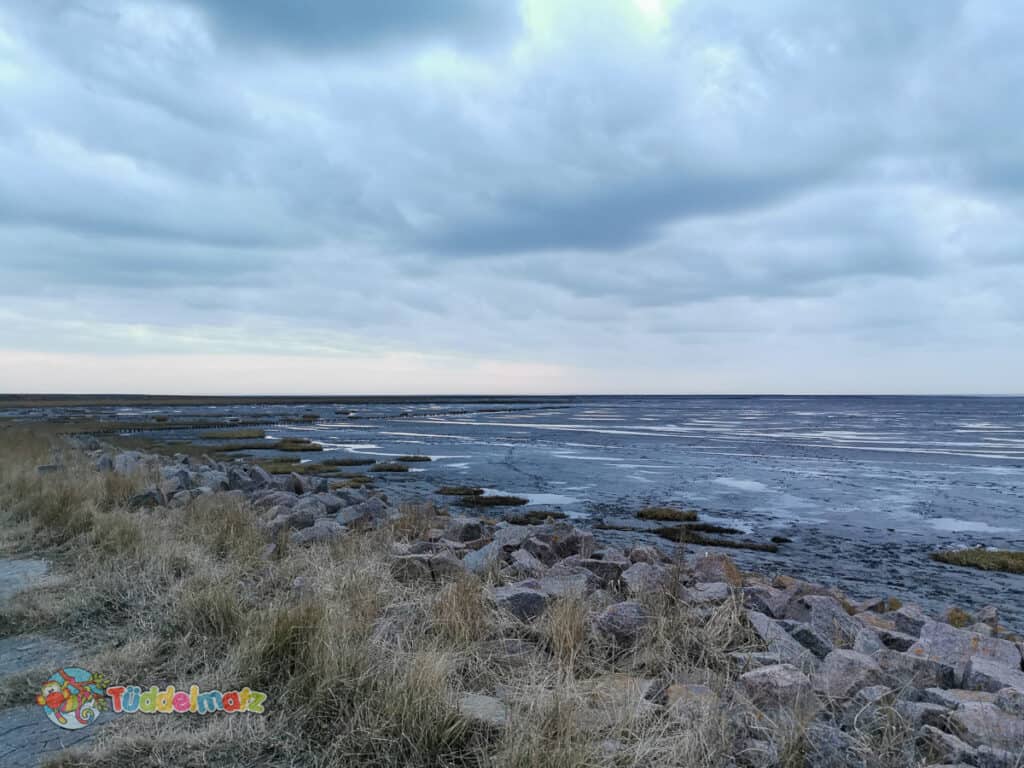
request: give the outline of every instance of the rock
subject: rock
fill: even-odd
[[[114,460],[110,455],[104,454],[97,459],[94,465],[95,470],[99,472],[114,472]]]
[[[638,561],[621,573],[621,580],[627,594],[632,597],[659,592],[665,589],[669,580],[669,572],[664,566],[650,563],[645,561]]]
[[[929,687],[950,688],[956,686],[957,678],[954,668],[932,659],[888,649],[874,652],[871,656],[890,677],[894,687],[929,688]]]
[[[612,673],[585,680],[579,681],[579,690],[585,705],[581,718],[583,724],[603,728],[619,727],[638,719],[645,723],[657,715],[658,707],[649,699],[658,692],[657,680],[650,678],[646,678],[620,673]]]
[[[548,544],[554,549],[556,555],[559,559],[577,555],[582,558],[589,558],[595,549],[594,536],[589,532],[583,531],[566,522],[555,522],[539,526],[534,535],[540,540]]]
[[[136,472],[140,468],[142,459],[142,454],[135,451],[126,451],[116,455],[113,460],[113,467],[115,472],[124,475],[130,475]]]
[[[249,476],[258,487],[268,487],[273,485],[274,480],[272,475],[260,466],[253,464],[248,469]]]
[[[488,727],[500,729],[507,725],[509,718],[505,705],[498,699],[490,696],[468,693],[461,696],[458,702],[458,709],[463,718],[471,722]]]
[[[785,629],[777,622],[760,612],[748,610],[746,614],[749,621],[754,630],[766,645],[769,653],[777,654],[781,662],[794,665],[801,668],[809,667],[817,667],[818,662],[808,650],[787,633]]]
[[[300,498],[293,493],[285,491],[273,491],[265,495],[261,496],[255,504],[258,508],[267,509],[277,506],[292,508]]]
[[[820,595],[805,595],[792,600],[787,608],[786,618],[809,624],[813,630],[832,646],[840,648],[851,648],[862,624],[848,615],[840,602],[835,597]]]
[[[867,628],[863,628],[858,633],[854,640],[853,649],[860,653],[869,655],[883,648],[883,645],[877,633]]]
[[[997,707],[1010,714],[1015,716],[1024,718],[1024,692],[1019,688],[1014,688],[1008,687],[997,692],[994,703]]]
[[[166,505],[166,499],[159,488],[149,488],[131,497],[128,502],[129,509],[150,508]]]
[[[599,614],[595,620],[595,627],[599,632],[619,645],[625,646],[635,642],[650,620],[647,612],[639,602],[633,601],[625,601],[610,606]]]
[[[985,624],[994,630],[999,630],[998,609],[994,605],[986,605],[977,612],[976,617],[978,622]]]
[[[205,470],[198,473],[198,483],[202,486],[208,487],[214,491],[224,491],[229,490],[229,483],[227,474],[217,470]]]
[[[732,594],[732,588],[724,582],[713,582],[709,583],[699,583],[683,591],[682,599],[696,606],[719,605],[729,600]]]
[[[441,581],[455,576],[463,571],[462,563],[453,555],[447,552],[433,554],[416,554],[402,555],[394,557],[391,564],[391,571],[393,576],[400,581],[428,580],[435,581]]]
[[[1014,643],[955,628],[945,623],[929,621],[923,625],[917,642],[911,646],[907,653],[914,656],[934,660],[954,668],[960,675],[965,669],[968,661],[973,658],[987,659],[1011,668],[1021,668],[1021,652]]]
[[[921,701],[937,704],[949,710],[957,709],[964,704],[973,703],[995,703],[997,695],[987,692],[956,689],[926,688],[921,693]]]
[[[244,468],[237,466],[230,466],[227,473],[229,489],[236,490],[250,491],[255,489],[258,485],[249,475]]]
[[[515,573],[523,578],[539,578],[543,576],[546,570],[544,564],[529,552],[521,548],[514,551],[511,556],[511,567],[514,569]]]
[[[1018,751],[1024,748],[1024,720],[1004,711],[993,704],[983,703],[970,703],[961,706],[949,715],[949,729],[965,742],[975,747],[984,746],[1006,750]]]
[[[798,622],[787,622],[787,628],[791,636],[804,647],[811,651],[818,658],[823,660],[834,648],[832,644],[809,624]]]
[[[320,499],[315,496],[306,496],[298,501],[293,508],[294,515],[311,515],[313,520],[323,518],[328,515],[328,510],[326,506]]]
[[[961,764],[976,765],[977,756],[975,751],[967,744],[955,736],[944,732],[933,726],[925,725],[920,729],[916,740],[919,751],[927,757],[933,760],[940,760],[948,764]]]
[[[579,566],[588,570],[596,576],[600,581],[602,586],[607,586],[616,582],[620,579],[624,568],[629,566],[628,562],[612,560],[608,560],[588,558],[580,558],[577,562]]]
[[[918,639],[914,636],[909,635],[893,630],[882,629],[877,631],[878,636],[884,646],[891,649],[901,651],[907,651]]]
[[[324,507],[326,515],[336,515],[343,506],[342,500],[334,494],[318,492],[309,498],[319,503]],[[307,501],[304,499],[296,503],[297,505]]]
[[[724,582],[735,588],[742,588],[742,575],[730,557],[723,554],[707,554],[704,556],[696,559],[693,568],[694,577],[700,582]]]
[[[850,650],[839,649],[829,653],[813,679],[814,688],[828,698],[841,700],[848,698],[860,688],[879,685],[884,681],[885,676],[880,666],[869,656]]]
[[[766,585],[757,584],[744,587],[743,594],[744,607],[777,619],[784,618],[787,605],[792,596],[785,592]]]
[[[1024,695],[1024,672],[1019,668],[1011,668],[989,659],[978,657],[972,657],[967,664],[964,676],[963,687],[967,689],[985,691],[995,693],[1005,688],[1015,688]]]
[[[941,728],[945,727],[947,722],[948,710],[941,705],[935,703],[899,700],[894,703],[894,709],[907,725],[917,729],[924,725],[929,725]]]
[[[505,553],[503,548],[495,541],[492,542],[477,550],[467,553],[462,561],[463,568],[471,573],[482,574],[486,572],[497,563],[503,560]]]
[[[386,515],[388,508],[384,502],[377,498],[372,498],[359,504],[341,509],[337,514],[336,518],[339,523],[346,525],[365,525],[381,520]]]
[[[290,472],[284,479],[283,484],[283,489],[302,495],[306,493],[308,489],[306,480],[300,475],[294,472]]]
[[[483,526],[480,520],[474,518],[462,516],[456,516],[451,518],[445,530],[445,538],[458,542],[466,542],[478,539],[483,536]]]
[[[522,542],[522,548],[547,566],[554,565],[558,560],[558,556],[552,546],[535,537],[530,537]]]
[[[639,563],[656,564],[661,562],[661,557],[660,553],[656,547],[649,545],[635,545],[629,551],[629,560],[633,563]]]
[[[522,621],[530,621],[541,615],[546,608],[549,597],[536,586],[536,582],[527,581],[512,585],[494,588],[490,592],[492,598],[497,605]]]
[[[740,676],[739,683],[749,699],[760,709],[767,710],[782,708],[795,708],[812,699],[812,688],[810,678],[791,664],[776,664],[748,672]]]
[[[302,530],[293,531],[290,537],[291,543],[298,545],[305,545],[316,543],[329,542],[341,537],[347,529],[332,519],[324,518],[316,521],[313,525]]]
[[[809,725],[803,738],[806,755],[805,765],[815,768],[846,768],[857,763],[860,756],[858,746],[853,737],[834,725],[822,722],[814,722]]]
[[[583,568],[575,569],[559,566],[555,566],[544,576],[538,580],[539,588],[551,597],[562,597],[570,595],[577,595],[584,596],[592,594],[600,588],[600,582],[594,574]]]
[[[900,607],[894,612],[888,614],[894,622],[896,630],[908,635],[919,636],[920,631],[924,624],[929,622],[930,618],[924,613],[922,609],[915,605],[909,604]]]

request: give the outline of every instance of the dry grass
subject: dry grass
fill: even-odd
[[[635,514],[638,519],[657,521],[674,522],[693,522],[698,519],[698,515],[696,511],[690,510],[682,510],[669,507],[658,506],[642,509]]]
[[[933,552],[930,556],[933,560],[947,564],[975,568],[985,570],[1024,574],[1024,552],[1019,551],[991,550],[975,548],[968,549]]]
[[[201,437],[205,439],[220,439],[229,440],[260,439],[265,438],[266,434],[264,430],[253,428],[246,429],[242,428],[234,429],[212,430],[201,433]]]
[[[417,539],[444,519],[432,504],[407,505],[392,526],[350,535],[334,544],[308,548],[281,546],[273,559],[263,559],[259,513],[244,503],[212,496],[184,509],[128,513],[121,506],[127,487],[110,489],[102,477],[69,457],[67,473],[37,476],[33,467],[49,457],[52,446],[44,437],[3,434],[0,443],[0,515],[5,547],[38,552],[55,560],[56,570],[75,578],[75,590],[46,586],[21,594],[0,608],[0,635],[44,630],[94,650],[78,662],[123,683],[229,689],[246,686],[268,693],[267,715],[196,718],[125,717],[105,729],[89,750],[57,758],[54,764],[72,767],[201,765],[320,766],[530,768],[650,766],[724,767],[742,749],[740,723],[733,703],[658,709],[617,682],[654,678],[664,681],[701,681],[721,693],[737,673],[729,653],[758,648],[735,599],[705,613],[674,600],[675,586],[643,599],[651,622],[634,646],[615,648],[594,632],[592,618],[615,595],[567,596],[553,600],[540,620],[525,625],[494,609],[486,597],[487,581],[467,574],[440,584],[398,582],[389,570],[394,542]],[[493,728],[461,716],[456,703],[464,692],[503,696],[509,707],[509,727]],[[765,737],[776,741],[787,766],[810,753],[799,729],[765,726]],[[872,723],[862,738],[880,755],[897,755],[908,744],[895,727]],[[17,702],[35,692],[26,676],[0,685],[0,703]],[[532,651],[514,654],[502,644],[515,643]],[[893,760],[864,763],[881,768],[901,764]],[[673,576],[681,582],[685,571],[678,563]]]

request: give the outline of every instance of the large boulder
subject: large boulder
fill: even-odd
[[[199,485],[211,488],[214,491],[224,491],[229,490],[230,486],[227,473],[217,470],[204,470],[198,473],[197,481]]]
[[[337,514],[336,518],[339,523],[345,525],[361,525],[372,524],[382,519],[386,516],[388,509],[387,505],[380,498],[372,498],[364,502],[341,509]]]
[[[822,595],[804,595],[793,600],[788,604],[786,618],[807,624],[833,647],[842,648],[852,648],[853,643],[861,627],[860,623],[848,614],[841,603],[833,597]]]
[[[813,694],[811,680],[802,672],[791,664],[774,664],[748,672],[740,676],[739,681],[741,687],[751,701],[761,710],[768,710],[797,708],[812,700]]]
[[[859,689],[882,684],[885,676],[880,666],[870,657],[852,650],[838,649],[828,654],[813,680],[815,689],[829,699],[838,700],[846,700]]]
[[[922,626],[918,641],[907,650],[908,655],[933,660],[954,668],[959,676],[963,674],[969,661],[974,658],[986,659],[1007,667],[1020,669],[1021,663],[1021,653],[1017,646],[1011,642],[956,628],[944,623],[929,621]]]
[[[490,594],[496,605],[522,621],[529,621],[538,617],[544,612],[549,599],[548,595],[539,589],[537,583],[530,580],[511,585],[490,589]]]
[[[961,739],[974,747],[986,746],[997,749],[1017,751],[1024,749],[1024,719],[1013,715],[1004,711],[993,704],[983,703],[972,703],[961,706],[948,715],[949,729]]]
[[[600,613],[595,620],[595,627],[603,635],[619,645],[629,645],[635,642],[650,620],[647,611],[638,601],[625,601],[610,606]]]
[[[637,561],[621,573],[621,580],[627,594],[632,597],[637,597],[647,594],[654,594],[664,591],[670,583],[670,573],[664,565],[650,563],[646,561]]]
[[[307,545],[315,543],[323,543],[333,541],[339,538],[345,533],[346,529],[331,518],[323,518],[315,521],[312,526],[299,530],[293,531],[290,536],[291,543],[298,545]]]
[[[396,556],[392,561],[391,572],[399,581],[427,580],[434,581],[440,581],[451,578],[462,572],[462,564],[455,556],[448,552],[435,553],[413,554]]]
[[[1013,668],[987,658],[979,657],[972,657],[967,664],[964,676],[963,687],[972,690],[986,691],[995,693],[1007,688],[1016,689],[1024,694],[1024,672],[1019,667]]]
[[[889,676],[893,686],[900,688],[952,688],[957,684],[958,678],[954,668],[937,660],[889,649],[883,649],[872,654],[872,657]]]
[[[693,574],[698,582],[724,582],[735,588],[742,587],[742,575],[731,558],[723,554],[708,554],[695,560],[693,567]]]
[[[451,518],[445,529],[445,538],[457,542],[464,542],[473,541],[479,539],[483,536],[483,525],[479,519],[462,516],[456,516]]]
[[[819,665],[812,653],[793,638],[779,623],[760,612],[749,610],[746,613],[748,620],[756,633],[765,644],[769,653],[776,654],[781,662],[794,665],[801,668],[815,668]]]
[[[462,567],[470,573],[483,574],[499,563],[503,562],[505,555],[504,549],[497,541],[493,541],[479,549],[467,553],[462,561]]]
[[[538,578],[542,577],[546,570],[544,564],[527,550],[521,548],[514,551],[511,556],[511,566],[516,574],[523,578]]]

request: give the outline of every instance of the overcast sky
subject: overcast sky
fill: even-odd
[[[0,6],[0,391],[241,393],[568,392],[1024,392],[1024,7],[1005,0],[677,0],[373,0],[5,0]]]

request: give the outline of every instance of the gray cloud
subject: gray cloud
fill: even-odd
[[[14,1],[0,11],[0,347],[118,352],[254,349],[270,355],[300,350],[410,351],[573,367],[582,381],[648,388],[648,368],[678,382],[686,369],[723,388],[760,374],[766,388],[787,388],[777,376],[731,362],[775,350],[790,360],[790,388],[801,389],[810,369],[827,366],[813,381],[839,381],[856,359],[860,378],[846,388],[885,388],[888,366],[900,367],[899,385],[943,390],[942,367],[976,366],[974,391],[1024,389],[1021,367],[1006,362],[1024,339],[1024,148],[1020,134],[1024,14],[995,0],[946,0],[925,6],[786,0],[758,3],[689,0],[646,15],[629,0],[502,3],[358,4],[159,0],[50,2]]]

